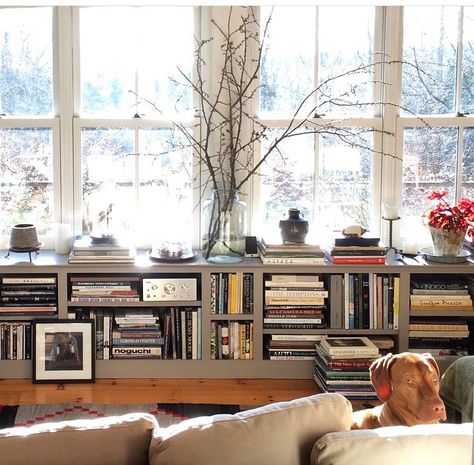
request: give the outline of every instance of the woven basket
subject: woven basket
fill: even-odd
[[[37,235],[36,228],[33,224],[18,224],[12,227],[10,239],[10,249],[22,249],[26,250],[37,249],[39,246]]]

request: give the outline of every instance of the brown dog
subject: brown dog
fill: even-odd
[[[402,425],[411,426],[419,424],[426,424],[437,423],[447,418],[444,404],[439,395],[439,367],[431,354],[422,354],[405,352],[395,355],[389,354],[374,361],[370,368],[370,378],[378,397],[384,403],[374,408],[354,412],[352,429],[370,429],[383,426]]]

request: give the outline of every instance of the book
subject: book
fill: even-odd
[[[280,250],[284,251],[288,250],[295,251],[305,251],[318,252],[322,250],[319,244],[295,243],[286,243],[268,240],[263,237],[259,238],[259,246],[266,250]]]
[[[268,318],[264,317],[264,323],[275,324],[284,323],[284,324],[288,323],[296,325],[297,324],[318,324],[323,322],[323,318],[312,317],[314,318],[290,318],[292,319],[284,318]]]
[[[324,305],[325,299],[324,297],[269,297],[265,296],[265,305],[280,305],[282,304],[287,305]]]
[[[271,336],[271,340],[274,341],[312,341],[316,342],[320,341],[323,337],[326,337],[324,335],[302,334],[272,334]]]
[[[56,278],[54,277],[2,277],[2,284],[56,284]]]
[[[410,285],[414,289],[435,290],[439,291],[446,290],[468,290],[468,285],[467,281],[463,277],[444,274],[440,276],[436,275],[425,275],[421,276],[417,275],[411,277]]]
[[[332,256],[385,256],[387,249],[384,247],[333,247],[329,249],[328,248],[327,253]]]
[[[379,350],[368,337],[363,336],[361,337],[329,337],[325,338],[320,341],[320,346],[325,352],[331,356],[337,355],[339,356],[349,354],[356,355],[354,354],[363,355],[375,355],[379,354]]]
[[[301,265],[321,265],[325,263],[325,257],[267,257],[260,255],[260,258],[263,264],[280,265],[286,265],[290,264]]]
[[[434,331],[426,330],[409,330],[409,338],[420,337],[450,337],[465,338],[469,337],[469,330],[460,331],[458,330],[439,330],[432,330]]]
[[[161,346],[154,347],[154,346],[143,347],[129,346],[122,346],[118,347],[112,346],[112,358],[116,359],[121,358],[161,358],[162,352]]]
[[[362,256],[341,256],[343,255],[335,256],[327,255],[327,259],[334,264],[385,264],[385,255],[381,256],[372,256],[366,255]]]
[[[305,297],[315,297],[328,298],[328,290],[265,290],[265,297],[298,297],[296,298]]]
[[[114,244],[93,244],[91,236],[79,236],[75,238],[72,248],[73,251],[129,251],[132,249],[128,246],[120,243]]]
[[[378,246],[380,241],[380,237],[373,236],[366,234],[362,236],[355,237],[347,236],[343,236],[341,233],[334,238],[334,245],[337,246]]]

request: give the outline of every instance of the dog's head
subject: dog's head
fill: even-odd
[[[388,404],[392,414],[402,420],[403,424],[412,425],[416,424],[433,423],[446,419],[445,405],[439,396],[439,379],[440,373],[438,365],[431,354],[421,354],[404,352],[396,355],[389,354],[374,361],[370,368],[371,381],[381,401]]]

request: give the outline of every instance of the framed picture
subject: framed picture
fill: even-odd
[[[33,324],[33,383],[68,383],[93,382],[95,378],[95,347],[94,324],[93,320],[35,320]]]

